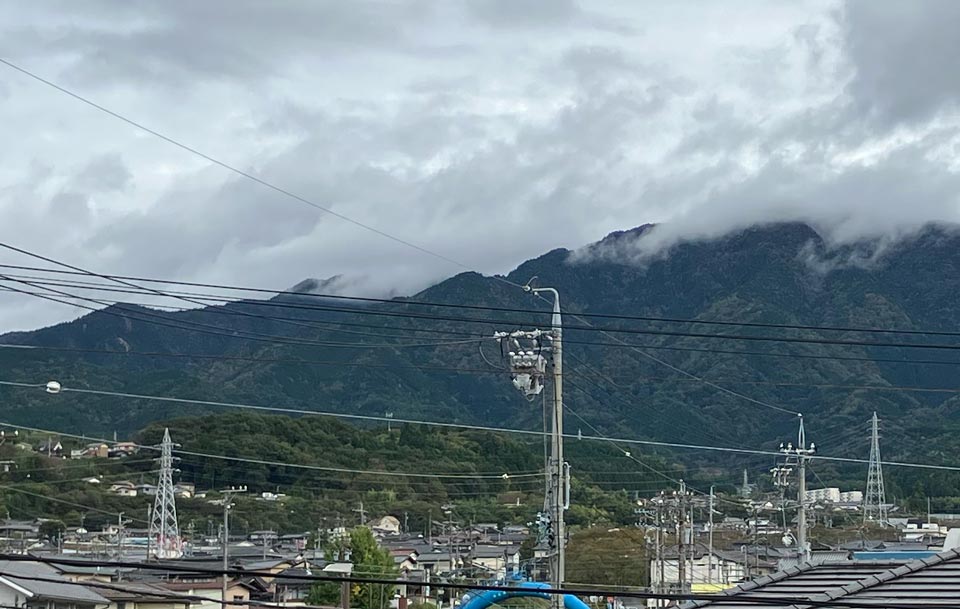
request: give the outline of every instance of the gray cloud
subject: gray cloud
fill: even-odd
[[[824,229],[836,244],[880,236],[892,242],[929,221],[957,219],[957,133],[949,83],[911,82],[940,100],[908,112],[892,79],[911,62],[871,65],[861,46],[873,27],[881,38],[889,24],[826,0],[785,3],[738,0],[703,7],[696,21],[679,5],[651,2],[362,2],[206,3],[201,4],[102,2],[31,5],[0,25],[0,53],[206,152],[332,209],[490,273],[507,271],[522,260],[559,246],[577,247],[614,230],[658,221],[643,240],[610,254],[633,260],[665,252],[682,239],[711,238],[754,223],[802,219]],[[409,293],[460,270],[265,189],[14,74],[3,72],[0,113],[18,146],[0,151],[0,239],[101,271],[282,288],[312,276],[336,278],[328,287],[360,294]],[[68,318],[76,312],[50,305],[22,307],[22,299],[0,295],[0,330]],[[924,18],[916,17],[909,36],[923,37]],[[847,264],[827,254],[810,265]]]
[[[850,58],[853,75],[848,87],[857,110],[890,123],[910,122],[927,119],[941,109],[956,110],[960,89],[960,72],[956,68],[956,58],[960,56],[960,38],[956,35],[960,22],[960,4],[952,0],[932,0],[921,3],[880,2],[847,2],[842,17],[845,50]]]

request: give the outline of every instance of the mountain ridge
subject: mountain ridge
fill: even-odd
[[[369,303],[353,314],[306,308],[272,308],[241,301],[200,310],[176,312],[126,308],[121,305],[38,331],[2,335],[0,341],[55,347],[128,351],[128,355],[0,350],[0,362],[10,380],[60,380],[66,385],[326,411],[357,413],[534,429],[542,427],[541,412],[518,396],[502,373],[491,370],[475,346],[443,344],[466,335],[489,338],[495,330],[549,324],[548,306],[516,288],[536,276],[538,285],[558,287],[567,320],[567,399],[571,411],[605,434],[665,441],[768,448],[795,434],[796,418],[690,380],[648,355],[756,400],[807,415],[809,435],[837,455],[866,457],[860,426],[877,409],[892,440],[924,436],[934,442],[897,448],[902,458],[919,458],[955,444],[949,436],[960,418],[960,401],[952,394],[827,388],[810,386],[875,385],[954,389],[955,366],[903,364],[885,360],[951,361],[945,354],[901,348],[782,344],[654,335],[616,335],[635,348],[590,344],[616,341],[574,327],[575,312],[789,324],[952,330],[960,326],[960,312],[953,302],[960,287],[960,239],[953,227],[932,227],[892,247],[882,243],[883,255],[862,257],[870,264],[810,265],[810,253],[840,256],[865,250],[832,248],[812,227],[796,223],[752,227],[720,239],[684,242],[641,265],[601,258],[571,260],[572,252],[561,247],[524,262],[501,278],[463,272],[393,303]],[[53,398],[6,390],[0,394],[0,414],[5,422],[38,423],[95,432],[135,430],[159,418],[217,412],[215,408],[77,396]],[[543,310],[544,314],[462,311],[408,304],[415,301]],[[824,332],[754,328],[736,332],[760,336],[823,336]],[[612,233],[596,244],[625,241],[650,230],[649,226]],[[604,320],[602,326],[659,330],[667,324]],[[370,314],[400,312],[446,318],[441,320]],[[432,347],[406,348],[401,342],[438,343]],[[567,426],[589,428],[571,413]],[[130,355],[136,352],[163,353],[171,357]],[[449,318],[475,318],[477,323],[456,322]],[[488,345],[487,359],[500,355]],[[322,346],[352,342],[354,347]]]

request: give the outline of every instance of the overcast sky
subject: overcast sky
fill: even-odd
[[[642,249],[662,246],[684,237],[709,237],[756,222],[786,219],[813,221],[837,241],[908,232],[926,221],[958,221],[960,52],[960,1],[696,1],[576,0],[245,1],[50,1],[0,3],[0,56],[199,150],[357,220],[488,273],[507,272],[523,260],[555,247],[576,248],[616,230],[653,222],[667,223]],[[104,114],[6,67],[0,65],[0,240],[102,272],[283,288],[309,277],[344,276],[343,291],[366,294],[409,293],[460,269],[263,188]],[[76,316],[77,310],[0,295],[0,330],[28,328]],[[28,259],[4,251],[0,263],[31,264]]]

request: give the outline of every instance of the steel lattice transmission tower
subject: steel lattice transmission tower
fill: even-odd
[[[154,544],[153,553],[156,558],[165,559],[179,558],[183,556],[182,541],[180,537],[175,502],[175,491],[173,482],[174,458],[172,454],[173,444],[169,432],[166,428],[161,446],[160,471],[155,500],[150,523],[149,536]]]
[[[875,411],[871,420],[871,445],[866,492],[864,499],[864,522],[875,522],[885,527],[888,523],[887,508],[886,503],[879,443],[879,420]]]

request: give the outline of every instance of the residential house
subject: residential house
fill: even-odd
[[[416,549],[408,548],[393,548],[389,550],[396,567],[401,574],[408,573],[419,568],[418,561],[419,553]]]
[[[40,453],[52,457],[63,457],[63,447],[60,441],[50,438],[45,442],[38,444],[33,447],[34,452]]]
[[[94,444],[89,444],[82,450],[81,455],[82,458],[107,458],[109,455],[109,446],[104,443],[92,443]]]
[[[699,593],[717,592],[743,581],[749,577],[774,572],[777,567],[776,556],[770,556],[769,548],[756,547],[752,548],[746,546],[740,551],[721,550],[715,549],[711,552],[707,545],[700,543],[683,547],[684,563],[684,590]],[[663,549],[662,565],[654,558],[650,562],[651,586],[657,590],[667,590],[680,591],[679,553],[677,545]]]
[[[136,490],[140,495],[145,496],[155,496],[157,493],[157,486],[149,483],[142,483],[137,485],[136,486]]]
[[[110,601],[88,587],[70,582],[50,566],[42,563],[25,561],[5,561],[0,561],[0,606],[30,609],[97,609],[109,607]]]
[[[300,606],[305,605],[311,589],[315,582],[310,579],[312,572],[302,568],[298,567],[284,570],[273,579],[274,592],[272,601],[285,606]]]
[[[400,521],[395,517],[390,515],[386,515],[374,521],[370,525],[370,527],[374,533],[380,536],[391,536],[400,534]]]
[[[112,484],[108,487],[108,491],[112,494],[125,497],[136,497],[138,493],[137,485],[133,481],[122,480],[124,481],[119,481]]]
[[[456,568],[462,567],[462,560],[458,557],[446,551],[435,550],[430,552],[420,553],[417,558],[417,564],[431,576],[435,576],[444,573],[450,573]]]
[[[132,442],[118,442],[108,448],[108,456],[112,458],[124,458],[135,454],[139,452],[139,446]]]
[[[210,600],[194,600],[192,609],[221,609],[222,581],[218,578],[195,581],[171,581],[164,584],[166,588],[180,594],[199,597]],[[228,582],[227,591],[227,609],[234,607],[238,609],[247,609],[252,593],[262,592],[259,588],[242,579],[235,579]]]
[[[469,558],[469,564],[484,571],[490,576],[497,579],[503,579],[509,574],[519,571],[519,546],[487,545],[476,545],[470,553]]]
[[[174,493],[176,498],[188,499],[193,497],[195,493],[195,484],[187,482],[179,482],[174,487]]]
[[[175,598],[180,593],[175,592],[159,583],[129,582],[124,582],[114,587],[99,589],[99,593],[110,601],[109,609],[190,609],[191,604],[189,600]]]

